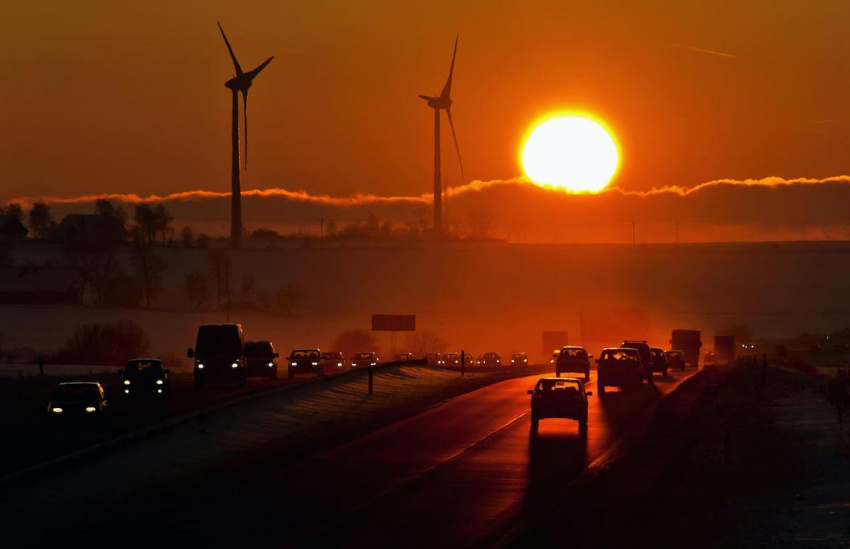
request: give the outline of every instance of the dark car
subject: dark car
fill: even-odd
[[[427,364],[432,366],[436,366],[440,364],[441,357],[441,353],[428,353],[424,355],[424,359],[426,360]]]
[[[663,349],[659,348],[651,348],[652,357],[653,363],[653,371],[657,372],[661,372],[664,376],[668,376],[668,363],[667,356]]]
[[[604,348],[596,361],[598,378],[597,383],[600,395],[605,393],[607,387],[614,386],[624,388],[638,388],[642,385],[643,375],[643,370],[638,350],[630,348]]]
[[[169,393],[169,386],[168,377],[170,370],[163,367],[161,359],[134,359],[128,361],[124,369],[118,372],[121,376],[121,384],[123,395],[129,397],[149,395],[160,397],[167,397]]]
[[[394,357],[394,362],[407,362],[414,359],[412,353],[397,353]]]
[[[362,368],[365,367],[373,367],[377,366],[379,359],[375,352],[357,352],[353,357],[351,361],[351,367],[354,368],[358,367]]]
[[[217,325],[199,325],[195,348],[188,349],[187,356],[194,359],[194,381],[196,387],[200,387],[209,381],[236,382],[240,387],[245,385],[247,374],[246,361],[244,351],[244,338],[241,324],[221,324]]]
[[[74,424],[96,426],[101,426],[107,422],[109,410],[109,404],[103,388],[99,382],[64,382],[57,386],[47,406],[47,418],[49,427],[54,427],[60,424]]]
[[[620,348],[632,348],[637,350],[639,355],[644,378],[652,383],[652,375],[654,371],[654,366],[651,348],[649,344],[644,340],[625,340],[620,346]]]
[[[291,378],[298,374],[310,373],[319,376],[324,376],[324,368],[321,357],[321,351],[318,349],[298,349],[292,351],[288,358],[288,377]]]
[[[273,380],[278,378],[278,365],[276,360],[280,354],[274,351],[273,344],[269,341],[250,341],[245,343],[245,353],[247,368],[247,375],[250,377],[267,377]]]
[[[321,352],[321,358],[324,364],[325,370],[331,369],[329,370],[341,371],[345,369],[346,363],[343,353],[338,351],[333,351],[329,352]]]
[[[537,429],[539,420],[547,418],[562,418],[578,420],[579,425],[579,433],[584,437],[587,432],[588,412],[587,414],[588,402],[586,397],[593,394],[586,391],[582,380],[578,378],[540,378],[534,390],[529,390],[528,394],[532,395],[531,402],[531,429]]]
[[[585,381],[590,380],[590,360],[593,355],[589,355],[584,347],[576,346],[565,346],[559,352],[555,360],[556,368],[556,377],[567,372],[584,374]]]
[[[477,364],[479,366],[501,366],[501,358],[499,354],[494,352],[488,352],[478,357]]]
[[[684,352],[680,350],[669,350],[664,354],[666,354],[668,363],[668,367],[672,368],[676,368],[680,370],[684,370],[686,366],[686,358]]]
[[[444,353],[438,362],[439,365],[454,367],[455,366],[461,366],[460,362],[461,358],[459,353]]]
[[[466,351],[465,350],[463,354],[464,366],[467,367],[474,367],[476,364],[476,357],[474,353]]]
[[[511,357],[511,365],[528,365],[528,356],[524,353],[514,353]]]

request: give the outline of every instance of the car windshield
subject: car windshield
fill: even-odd
[[[608,350],[603,352],[601,359],[607,361],[623,361],[625,362],[638,360],[638,355],[636,350],[629,348],[624,349]]]
[[[258,357],[271,356],[274,352],[271,343],[267,341],[258,341],[254,342],[245,342],[245,355],[249,357]]]
[[[369,359],[373,358],[373,353],[369,353],[363,352],[365,353],[359,353],[355,354],[355,359]]]
[[[542,379],[538,381],[536,390],[545,394],[550,393],[555,394],[559,393],[564,394],[578,394],[580,391],[580,384],[574,380],[548,379]]]
[[[563,357],[567,361],[576,361],[580,360],[582,361],[587,358],[586,353],[584,349],[564,349],[560,351],[559,357]]]
[[[206,325],[200,327],[198,333],[196,343],[195,352],[199,354],[240,354],[243,352],[239,326],[237,325]]]
[[[97,401],[101,400],[101,395],[97,385],[63,385],[58,387],[54,393],[53,400],[76,401]]]
[[[292,352],[291,357],[293,359],[317,359],[321,357],[318,351],[310,350],[296,350]]]
[[[164,373],[161,361],[157,360],[149,361],[135,360],[127,363],[125,370],[125,376],[132,376],[139,375],[144,376],[163,375]]]
[[[498,358],[498,355],[495,353],[487,353],[483,356],[486,358]]]
[[[321,357],[325,359],[342,359],[342,354],[337,352],[323,352],[322,354],[321,352]]]

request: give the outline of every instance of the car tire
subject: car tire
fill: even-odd
[[[585,372],[584,380],[587,381],[591,380],[590,379],[590,371],[588,368]]]
[[[539,425],[539,418],[536,414],[532,413],[531,418],[531,429],[536,431]]]

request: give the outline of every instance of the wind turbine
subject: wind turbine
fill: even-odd
[[[434,139],[435,143],[434,154],[434,220],[433,225],[435,233],[440,234],[442,230],[441,164],[440,157],[440,111],[445,110],[447,115],[459,161],[462,175],[464,175],[461,157],[451,114],[452,101],[450,96],[455,60],[457,51],[458,37],[456,38],[453,55],[447,80],[440,95],[435,97],[423,95],[418,96],[427,101],[429,107],[434,108],[435,122]]]
[[[242,228],[241,215],[241,194],[239,142],[239,128],[238,93],[241,92],[243,97],[243,107],[245,142],[245,167],[247,171],[247,103],[248,91],[252,84],[254,78],[273,60],[274,56],[269,58],[256,68],[250,71],[244,72],[238,62],[231,46],[219,22],[217,23],[233,62],[236,75],[224,84],[232,91],[232,169],[231,238],[233,246],[236,247],[241,237]]]

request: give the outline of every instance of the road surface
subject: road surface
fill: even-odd
[[[527,389],[532,388],[539,375],[505,381],[462,396],[328,452],[291,462],[268,454],[224,458],[214,473],[160,481],[168,476],[169,448],[156,448],[160,460],[146,456],[144,465],[127,450],[114,458],[126,462],[124,482],[114,468],[96,464],[69,473],[74,479],[57,478],[33,488],[19,487],[4,496],[2,517],[15,519],[3,528],[15,539],[38,544],[61,538],[68,526],[95,528],[99,539],[119,539],[134,547],[164,542],[204,548],[263,541],[277,547],[356,546],[394,546],[417,547],[487,545],[497,539],[523,515],[535,511],[623,435],[662,396],[694,371],[663,377],[635,392],[610,391],[601,400],[595,392],[595,381],[590,381],[589,432],[586,440],[579,437],[575,420],[543,419],[537,433],[531,433]]]

